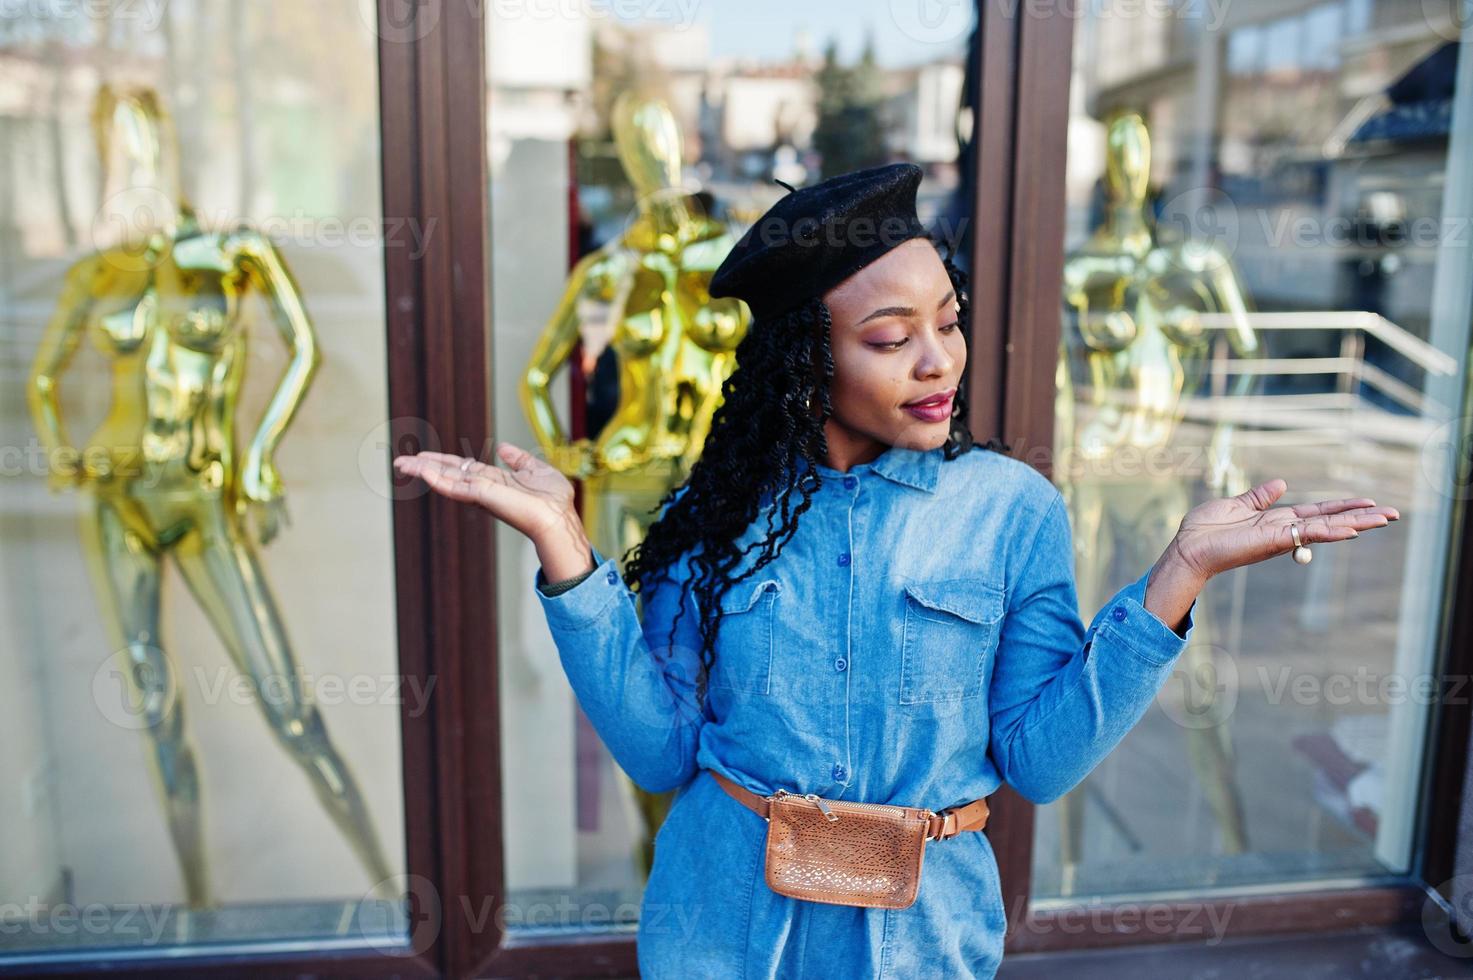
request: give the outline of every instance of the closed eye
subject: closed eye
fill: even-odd
[[[874,349],[881,350],[897,350],[907,342],[909,338],[903,338],[896,341],[884,343],[872,343],[867,345]],[[955,321],[951,323],[938,328],[941,332],[955,332],[959,327],[959,321]]]

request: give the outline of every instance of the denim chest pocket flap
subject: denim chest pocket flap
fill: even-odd
[[[904,582],[905,603],[899,701],[904,704],[962,700],[981,695],[987,660],[996,650],[1005,608],[1005,591],[975,578],[948,579]]]
[[[722,620],[717,637],[717,653],[708,682],[709,686],[763,694],[769,693],[771,665],[776,627],[776,606],[783,588],[775,578],[740,581],[729,588],[718,600]]]

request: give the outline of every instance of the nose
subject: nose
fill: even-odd
[[[954,360],[939,337],[932,336],[922,344],[920,356],[916,365],[916,376],[920,379],[929,379],[948,376],[954,368]]]

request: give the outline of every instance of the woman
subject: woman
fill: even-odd
[[[1077,610],[1069,523],[1059,490],[1030,466],[971,442],[961,390],[968,305],[962,273],[926,237],[913,210],[920,169],[901,163],[840,176],[786,195],[737,244],[712,280],[711,295],[740,295],[754,314],[700,460],[620,573],[584,536],[568,482],[552,467],[504,441],[496,452],[507,468],[427,451],[394,463],[448,497],[481,505],[531,538],[542,563],[534,581],[573,691],[619,764],[646,790],[679,790],[659,831],[637,936],[643,977],[993,976],[1001,959],[1006,921],[995,859],[985,833],[950,833],[926,849],[917,899],[907,908],[871,908],[798,899],[771,890],[763,875],[765,824],[735,797],[742,791],[812,793],[824,798],[945,809],[990,795],[1004,780],[1037,804],[1055,799],[1080,781],[1139,720],[1193,635],[1192,606],[1209,577],[1304,544],[1345,540],[1400,516],[1366,497],[1274,508],[1287,485],[1278,479],[1192,509],[1162,556],[1083,627]]]

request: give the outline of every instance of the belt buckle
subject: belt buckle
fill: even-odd
[[[928,825],[929,827],[931,817],[939,816],[942,818],[940,830],[936,833],[928,832],[924,839],[928,841],[946,839],[955,834],[949,835],[946,834],[946,829],[947,821],[953,819],[955,815],[951,810],[944,810],[939,813],[927,810],[928,818]]]

